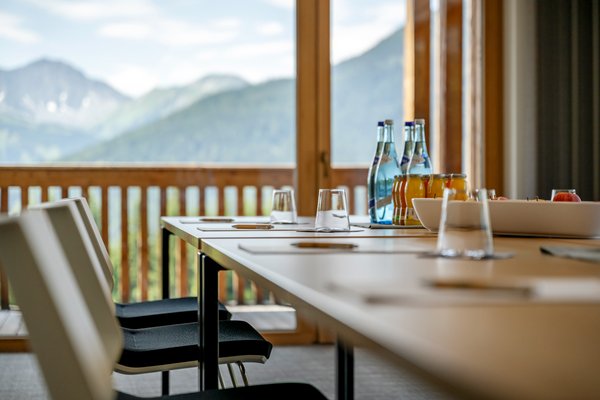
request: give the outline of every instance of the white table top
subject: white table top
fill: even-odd
[[[584,300],[538,299],[503,293],[497,298],[487,292],[448,301],[434,296],[414,297],[412,289],[423,286],[423,280],[429,278],[446,278],[536,281],[543,278],[588,278],[592,281],[600,279],[600,265],[544,255],[539,252],[540,244],[565,244],[597,247],[600,242],[550,239],[494,238],[497,251],[514,251],[515,257],[502,260],[468,261],[417,257],[413,254],[376,254],[360,251],[381,249],[390,252],[411,249],[432,249],[436,241],[432,238],[377,239],[371,238],[316,239],[359,244],[353,253],[301,254],[287,250],[297,239],[252,239],[228,240],[203,238],[202,251],[220,264],[272,290],[280,297],[340,334],[345,340],[371,348],[390,359],[462,394],[493,398],[600,398],[600,301],[597,297]],[[241,244],[255,253],[240,249]],[[264,254],[265,248],[273,253]]]
[[[238,223],[268,223],[270,217],[231,217],[235,222],[221,223],[212,223],[202,222],[201,217],[192,217],[173,216],[169,217],[161,217],[161,225],[165,228],[196,248],[201,249],[203,239],[226,238],[232,239],[245,238],[310,238],[377,237],[381,238],[394,237],[436,236],[424,228],[416,229],[372,229],[352,227],[353,232],[303,232],[304,229],[311,228],[314,223],[314,217],[299,217],[300,225],[281,225],[272,230],[247,230],[233,229],[232,225]],[[357,222],[368,222],[368,217],[350,216],[351,223]]]

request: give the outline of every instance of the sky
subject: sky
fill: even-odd
[[[3,0],[0,4],[0,69],[7,70],[20,67],[41,58],[64,61],[80,70],[89,77],[104,81],[126,95],[137,97],[155,88],[185,85],[211,73],[235,74],[255,83],[278,77],[292,77],[295,72],[295,0]],[[361,54],[405,23],[404,0],[332,0],[332,63]]]

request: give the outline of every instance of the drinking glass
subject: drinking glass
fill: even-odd
[[[293,224],[297,223],[297,213],[293,190],[289,189],[283,189],[279,190],[274,190],[272,197],[272,210],[270,216],[270,223],[275,224]]]
[[[350,229],[349,218],[347,208],[346,192],[342,189],[320,189],[319,192],[317,210],[315,224],[315,229],[318,231],[349,231]]]
[[[444,192],[441,217],[436,251],[439,255],[447,257],[462,257],[476,259],[481,259],[493,255],[493,241],[488,206],[488,195],[486,189],[479,189],[473,195],[471,201],[458,200],[470,197],[464,191],[446,188]]]

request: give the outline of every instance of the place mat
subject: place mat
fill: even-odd
[[[575,259],[600,263],[600,247],[585,247],[563,246],[541,246],[539,250],[543,253],[561,257]]]
[[[252,254],[318,254],[341,253],[359,253],[382,254],[420,254],[424,252],[410,247],[395,249],[383,249],[376,246],[360,246],[354,243],[324,242],[308,242],[304,241],[291,244],[274,245],[270,244],[263,245],[259,244],[246,245],[241,243],[238,248]]]
[[[366,223],[351,223],[352,226],[360,227],[364,228],[373,229],[425,229],[423,225],[398,225],[388,224]]]
[[[464,306],[497,305],[521,303],[600,303],[600,278],[544,278],[515,281],[489,281],[485,282],[468,278],[454,281],[442,280],[432,280],[420,282],[414,282],[412,286],[394,286],[387,282],[376,282],[368,283],[363,281],[341,280],[329,283],[330,289],[359,296],[366,302],[376,304],[411,305],[416,306],[437,306],[460,305]],[[432,286],[431,282],[442,282]]]

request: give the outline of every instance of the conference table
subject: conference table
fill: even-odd
[[[419,374],[438,386],[462,397],[487,398],[600,398],[600,291],[600,264],[541,254],[540,246],[549,244],[598,248],[599,240],[494,237],[498,254],[512,253],[512,257],[476,261],[436,258],[426,254],[435,247],[435,237],[421,230],[367,230],[321,236],[303,232],[238,232],[193,229],[193,224],[181,223],[182,217],[162,218],[165,235],[174,234],[195,245],[199,251],[200,363],[199,372],[201,389],[216,387],[218,362],[217,273],[223,269],[232,270],[268,289],[338,335],[337,398],[353,398],[353,346],[365,347],[387,358],[399,366]],[[298,242],[342,244],[352,248],[326,248],[299,246]]]

